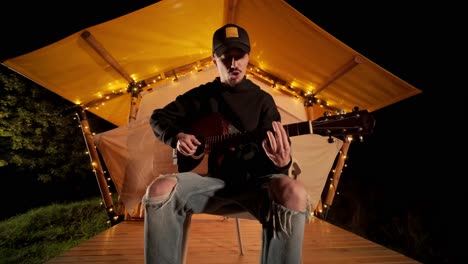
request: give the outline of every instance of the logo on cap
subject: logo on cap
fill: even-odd
[[[226,38],[237,38],[239,37],[238,28],[236,27],[227,27],[225,30]]]

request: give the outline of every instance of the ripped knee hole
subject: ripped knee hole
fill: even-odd
[[[147,195],[149,197],[165,196],[170,194],[175,187],[177,183],[177,179],[176,177],[172,175],[167,175],[169,176],[161,176],[157,178],[148,186]]]

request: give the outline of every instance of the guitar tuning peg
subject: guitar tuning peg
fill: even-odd
[[[329,136],[328,141],[328,143],[334,143],[335,141],[335,139],[331,136]]]
[[[341,108],[338,112],[339,115],[344,115],[345,113],[346,112],[342,109]]]
[[[357,106],[356,106],[353,108],[353,112],[357,112],[361,109]]]

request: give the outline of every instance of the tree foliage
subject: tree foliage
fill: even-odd
[[[63,180],[69,177],[88,177],[92,172],[89,157],[86,153],[86,146],[76,117],[71,114],[65,115],[66,110],[74,107],[72,103],[40,86],[6,69],[0,69],[0,91],[1,95],[0,102],[0,167],[13,165],[15,174],[22,175],[36,175],[38,180],[45,183],[57,180]]]

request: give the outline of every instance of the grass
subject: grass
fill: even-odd
[[[108,216],[105,209],[101,204],[101,198],[93,198],[88,200],[66,204],[55,204],[43,207],[33,209],[24,214],[12,217],[4,221],[0,222],[0,264],[10,264],[19,263],[30,264],[43,263],[61,254],[85,240],[89,239],[94,236],[110,227]]]

